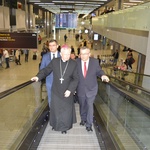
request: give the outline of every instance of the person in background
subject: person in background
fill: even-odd
[[[43,58],[43,54],[44,56],[47,52],[47,50],[46,49],[42,49],[41,55],[41,59]]]
[[[61,45],[59,43],[59,45],[57,49],[59,53],[61,49]]]
[[[38,43],[41,44],[42,39],[40,34],[38,37]]]
[[[132,65],[135,61],[133,57],[132,50],[129,50],[127,54],[127,59],[126,57],[125,63],[127,67],[127,69],[128,71],[132,71]]]
[[[64,41],[65,43],[67,39],[67,35],[65,33],[64,37]]]
[[[48,46],[44,43],[43,42],[42,52],[44,50],[48,51]]]
[[[57,51],[58,45],[57,41],[53,39],[49,41],[49,49],[50,51],[46,53],[43,55],[42,54],[42,59],[40,65],[40,70],[41,70],[46,67],[47,67],[49,63],[50,63],[53,58],[55,58],[60,57],[60,53]],[[49,107],[50,109],[51,97],[51,90],[53,79],[53,73],[49,74],[46,78],[46,86],[48,97],[48,101]]]
[[[76,56],[74,52],[71,52],[70,58],[74,60],[76,59]]]
[[[93,116],[93,104],[98,90],[97,77],[99,77],[103,80],[101,81],[109,82],[109,78],[106,76],[104,72],[101,68],[97,59],[95,58],[90,57],[90,49],[86,47],[82,47],[80,50],[80,58],[78,59],[76,59],[78,66],[79,82],[77,88],[77,93],[79,104],[80,110],[80,114],[81,120],[80,125],[84,126],[85,124],[86,126],[86,130],[89,131],[94,131],[92,130]]]
[[[78,46],[77,50],[77,54],[79,57],[80,51],[80,47],[82,46]]]
[[[123,63],[117,68],[123,71],[126,71],[127,69],[127,67],[125,61],[123,61]]]
[[[71,129],[73,125],[76,121],[75,109],[74,104],[73,95],[76,89],[78,82],[77,62],[71,59],[70,58],[71,50],[69,47],[65,46],[61,48],[61,54],[60,52],[61,57],[53,59],[46,68],[44,68],[40,70],[36,77],[31,78],[32,81],[40,81],[47,76],[52,72],[53,72],[53,77],[51,101],[50,121],[50,125],[51,125],[53,130],[57,131],[61,131],[61,132],[66,134],[67,130]]]
[[[17,65],[21,65],[20,60],[20,55],[21,51],[18,49],[17,48],[15,55],[15,62]]]
[[[46,43],[46,47],[49,47],[49,41],[47,39]]]
[[[114,57],[113,64],[116,65],[118,60],[119,56],[118,50],[116,50],[113,54],[112,56]]]
[[[0,66],[3,67],[2,64],[2,59],[3,53],[1,48],[0,51]]]
[[[71,46],[71,53],[74,53],[75,51],[73,46]]]
[[[6,69],[10,68],[9,61],[9,54],[7,50],[5,48],[3,51],[3,55],[5,59],[6,64],[6,68],[4,69]]]
[[[25,58],[25,62],[28,62],[29,52],[29,50],[27,49],[24,50]]]
[[[82,34],[80,34],[80,40],[84,39],[83,38]]]
[[[99,55],[97,55],[97,58],[99,62],[99,66],[101,64],[101,60]]]

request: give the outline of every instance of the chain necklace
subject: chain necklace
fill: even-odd
[[[60,70],[61,78],[59,79],[61,84],[62,84],[62,83],[64,79],[65,78],[63,78],[67,68],[69,63],[69,59],[68,61],[62,74],[62,70],[61,59],[60,60]]]

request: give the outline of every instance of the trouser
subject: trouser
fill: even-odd
[[[6,64],[6,68],[7,68],[11,67],[9,65],[9,58],[5,58]]]
[[[28,54],[25,54],[25,61],[28,62]]]
[[[86,127],[91,127],[93,122],[93,105],[95,98],[95,96],[89,97],[85,97],[87,96],[83,97],[78,97],[80,109],[80,116],[82,121],[86,121]]]
[[[51,90],[52,84],[48,83],[47,82],[46,80],[46,86],[48,98],[49,109],[50,108],[51,98]]]
[[[132,64],[130,63],[128,63],[128,65],[132,70]]]

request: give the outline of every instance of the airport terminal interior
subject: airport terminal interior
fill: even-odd
[[[37,1],[31,0],[18,0],[15,7],[7,1],[0,0],[0,19],[3,20],[0,26],[0,52],[1,56],[0,61],[0,138],[0,149],[3,150],[92,150],[150,150],[150,73],[149,66],[150,62],[148,56],[150,56],[150,20],[148,14],[150,14],[150,2],[146,1],[138,2],[124,1],[126,2],[117,1],[117,5],[114,1],[94,1],[90,0],[81,2],[77,1],[53,1],[41,0]],[[92,131],[88,132],[85,127],[80,125],[81,120],[80,115],[78,99],[75,97],[74,105],[77,119],[77,123],[73,124],[73,128],[68,130],[66,134],[62,134],[61,131],[54,131],[49,123],[50,111],[48,104],[47,92],[45,82],[34,82],[30,80],[38,73],[40,64],[42,59],[41,54],[46,49],[49,53],[49,40],[56,39],[60,47],[66,45],[74,48],[74,54],[76,59],[80,58],[79,48],[85,46],[89,48],[91,53],[91,57],[99,60],[99,64],[111,81],[109,83],[103,82],[99,77],[97,78],[98,86],[98,92],[93,105],[94,109]],[[32,43],[20,40],[20,44],[16,45],[21,47],[13,48],[6,46],[13,43],[8,36],[9,33],[19,33],[24,35],[30,33],[36,35],[35,46],[31,48]],[[6,59],[4,55],[6,49],[9,54],[9,68],[7,65]],[[82,11],[81,15],[73,14],[76,8],[78,13]],[[16,61],[16,53],[19,53],[19,62]],[[26,49],[28,51],[28,59],[25,58]],[[63,10],[72,11],[68,13],[63,14]],[[129,64],[128,58],[132,58],[133,62]],[[14,14],[8,14],[9,10]],[[66,34],[67,40],[63,39]],[[80,4],[83,5],[81,9]],[[68,23],[66,26],[66,19]],[[72,18],[76,21],[73,22]],[[90,13],[87,15],[84,13]],[[16,20],[14,21],[14,15]],[[118,57],[116,55],[117,51]]]

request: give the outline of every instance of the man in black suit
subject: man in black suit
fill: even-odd
[[[81,121],[80,125],[85,125],[86,123],[86,130],[89,131],[94,131],[92,130],[93,116],[93,104],[98,90],[97,77],[101,77],[102,81],[109,82],[109,78],[106,76],[104,72],[101,68],[97,59],[93,58],[90,57],[90,49],[86,47],[82,47],[80,50],[80,58],[78,59],[77,60],[78,67],[79,81],[77,88],[77,92],[79,103],[80,109],[80,113]]]

